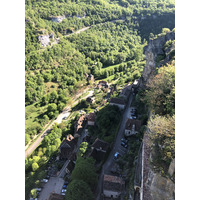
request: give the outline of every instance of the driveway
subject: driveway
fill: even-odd
[[[132,95],[131,95],[127,104],[126,108],[124,112],[123,117],[118,133],[114,144],[113,147],[112,151],[110,153],[108,158],[102,167],[102,169],[101,173],[99,177],[99,180],[96,192],[96,200],[100,200],[101,199],[101,195],[103,191],[102,192],[103,179],[103,175],[106,174],[110,174],[110,169],[111,169],[114,162],[114,155],[117,151],[122,155],[124,155],[125,154],[127,150],[121,146],[121,139],[124,135],[125,126],[127,119],[129,116],[130,111],[130,107],[133,97]]]
[[[49,180],[44,186],[41,192],[40,192],[38,200],[47,200],[52,192],[53,193],[61,194],[62,186],[63,188],[64,180],[62,178],[56,177],[51,177]]]

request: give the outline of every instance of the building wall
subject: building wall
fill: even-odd
[[[109,104],[111,105],[115,105],[118,106],[122,111],[124,109],[125,105],[118,104],[112,103]]]
[[[133,132],[130,130],[125,130],[125,134],[126,136],[130,136],[135,134],[135,132]]]
[[[88,121],[88,125],[90,125],[94,126],[95,122],[91,121]]]
[[[118,198],[118,197],[120,194],[120,192],[112,191],[107,190],[103,190],[103,193],[105,197],[111,197],[112,196],[114,198]]]

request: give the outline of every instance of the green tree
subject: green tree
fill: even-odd
[[[32,198],[36,198],[37,196],[37,190],[36,189],[32,189],[31,192],[31,196]]]
[[[30,140],[30,136],[27,134],[25,134],[25,145],[27,145],[28,144]]]
[[[39,168],[39,165],[38,164],[34,162],[32,165],[32,170],[35,171]]]
[[[83,142],[80,144],[79,151],[80,155],[83,156],[87,149],[88,145],[88,143],[87,142]]]
[[[170,32],[170,29],[168,28],[162,28],[162,33],[166,33]]]
[[[87,200],[93,200],[94,198],[94,196],[88,184],[82,180],[72,180],[68,186],[68,187],[65,198],[67,200],[67,199],[74,200],[82,199]]]
[[[72,180],[83,180],[90,186],[92,190],[95,189],[97,182],[97,175],[95,171],[94,162],[95,162],[94,159],[90,158],[84,158],[80,156],[80,157],[77,158],[75,167],[73,171],[71,176]]]
[[[167,171],[170,163],[175,156],[175,116],[169,117],[171,116],[161,116],[157,115],[152,117],[151,117],[149,121],[148,122],[148,128],[150,137],[152,141],[152,147],[154,151],[153,156],[154,161],[153,161],[156,166],[160,168],[161,167],[166,171]]]
[[[162,114],[160,115],[168,114],[173,115],[175,111],[175,69],[174,64],[163,67],[162,67],[158,70],[158,74],[154,77],[148,85],[148,89],[146,91],[145,97],[144,99],[148,106],[155,111],[156,114]]]

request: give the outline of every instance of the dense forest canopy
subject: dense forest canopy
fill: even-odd
[[[119,84],[124,84],[140,77],[145,63],[145,59],[143,55],[143,48],[147,43],[150,37],[150,33],[155,35],[161,32],[162,28],[166,27],[170,29],[174,29],[174,1],[168,0],[122,0],[118,1],[102,0],[90,0],[92,1],[80,0],[75,1],[67,0],[51,0],[46,1],[36,0],[25,0],[26,9],[25,18],[25,38],[26,48],[25,67],[26,71],[25,76],[25,82],[26,122],[26,144],[38,133],[47,122],[58,114],[77,90],[86,84],[86,74],[92,73],[96,80],[111,78],[117,80]],[[78,30],[85,27],[90,28],[78,34],[73,34]],[[53,110],[47,109],[51,103],[56,104]],[[42,41],[47,40],[46,46],[42,46]],[[61,21],[54,20],[61,16]]]

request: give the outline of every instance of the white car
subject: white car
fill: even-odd
[[[61,195],[65,196],[65,193],[61,193]]]
[[[48,181],[48,179],[43,179],[41,182],[47,183]]]
[[[41,191],[43,189],[40,188],[36,188],[37,191]]]
[[[65,193],[67,190],[66,189],[62,189],[62,193]]]

